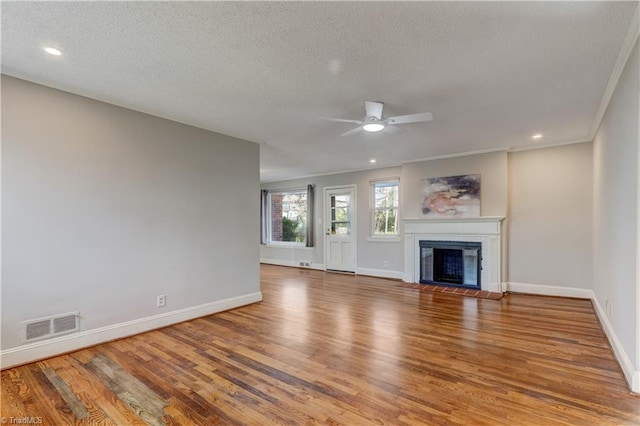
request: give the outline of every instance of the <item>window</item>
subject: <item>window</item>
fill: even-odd
[[[398,237],[399,233],[398,226],[399,194],[399,179],[379,181],[371,182],[371,199],[372,237]]]
[[[267,235],[269,244],[306,245],[307,227],[307,189],[295,191],[269,192],[268,197],[268,230]]]

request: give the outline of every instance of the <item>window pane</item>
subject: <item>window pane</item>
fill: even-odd
[[[397,234],[397,209],[376,209],[374,213],[375,217],[375,223],[374,234]]]
[[[372,235],[398,235],[398,218],[399,196],[399,181],[389,181],[372,183]]]
[[[334,221],[347,221],[348,219],[348,209],[346,208],[333,208],[331,212],[331,220]]]
[[[350,196],[347,194],[343,195],[337,195],[335,196],[336,202],[339,205],[348,205]]]
[[[270,205],[271,211],[271,241],[278,242],[293,242],[304,243],[306,240],[306,219],[307,211],[306,192],[290,192],[286,193],[270,193],[271,201]]]
[[[398,207],[398,186],[388,186],[380,187],[376,186],[374,193],[375,200],[374,201],[374,205],[376,208],[387,207]]]
[[[346,235],[349,234],[349,223],[347,222],[336,222],[331,224],[331,230],[332,234],[342,235]]]

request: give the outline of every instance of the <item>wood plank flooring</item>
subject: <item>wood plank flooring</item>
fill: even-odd
[[[162,425],[265,425],[270,424],[423,425],[640,425],[640,397],[630,393],[589,301],[510,294],[497,301],[421,291],[404,287],[395,281],[301,269],[261,265],[263,302],[5,371],[1,375],[1,414],[10,425],[10,418],[40,418],[43,425]]]

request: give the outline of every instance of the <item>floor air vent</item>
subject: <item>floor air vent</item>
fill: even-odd
[[[79,330],[79,313],[77,312],[54,316],[51,317],[29,320],[24,323],[24,340],[27,342],[46,338],[50,338],[58,335],[73,332]]]

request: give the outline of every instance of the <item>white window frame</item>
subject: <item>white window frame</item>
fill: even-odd
[[[400,241],[400,199],[401,195],[400,186],[400,177],[391,177],[382,179],[370,180],[369,201],[370,199],[369,218],[370,223],[369,232],[369,241],[388,241],[395,242]],[[389,184],[394,182],[398,189],[398,204],[396,208],[396,214],[397,220],[396,229],[396,233],[392,234],[375,234],[375,189],[377,185],[384,184]]]
[[[268,219],[266,224],[267,230],[267,238],[266,245],[269,246],[285,248],[306,248],[306,232],[305,235],[305,241],[301,242],[279,241],[272,241],[273,232],[272,225],[273,227],[272,206],[272,195],[299,194],[307,194],[307,188],[294,188],[296,189],[273,190],[269,190],[267,197],[267,207],[266,211]]]

